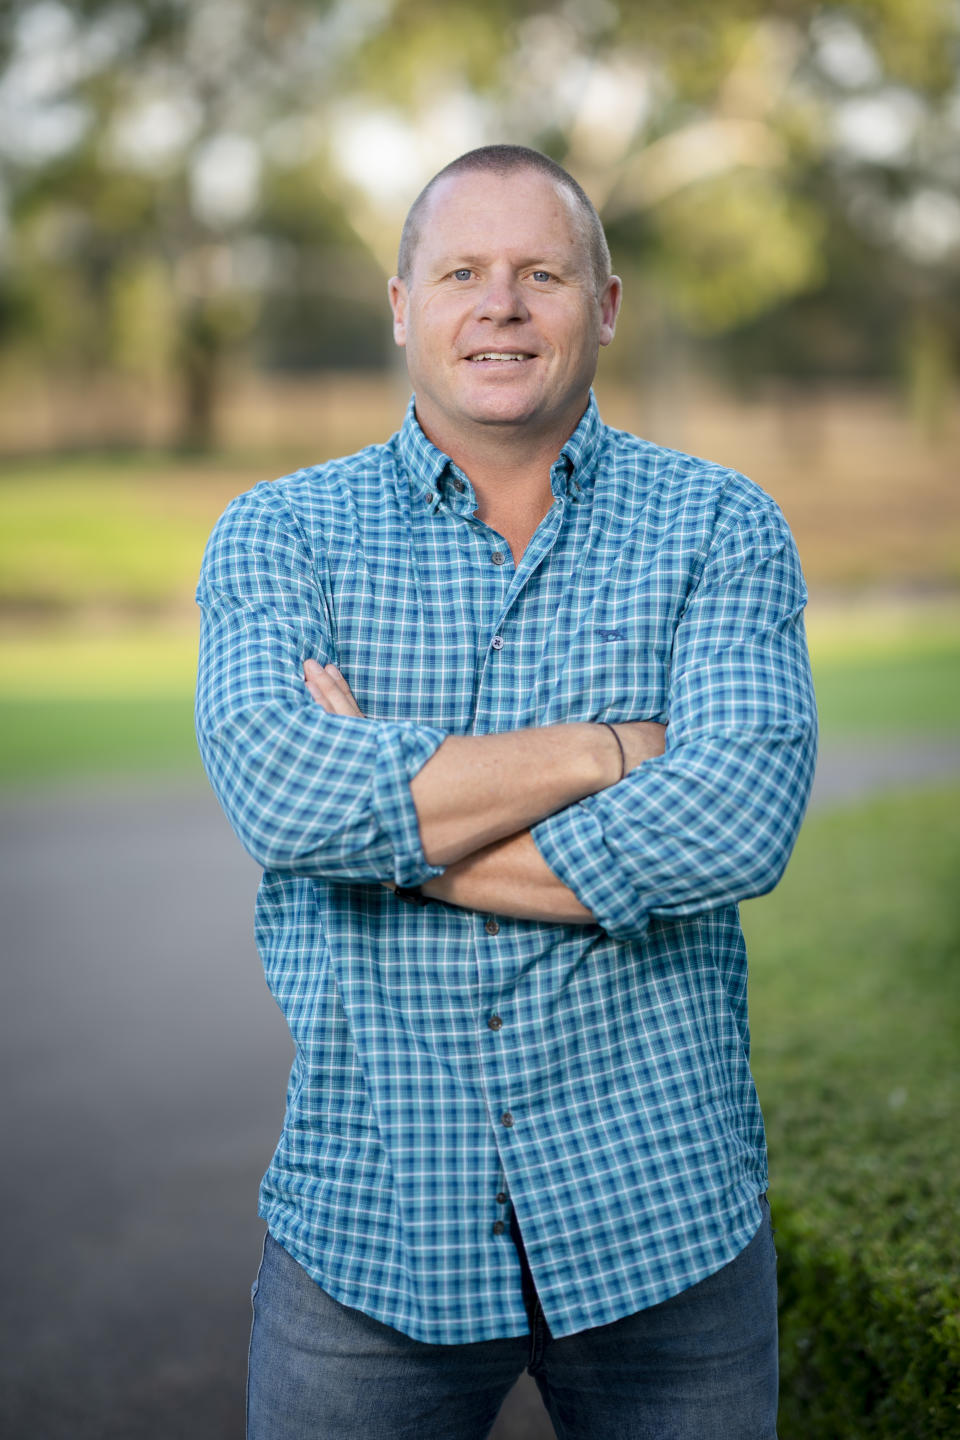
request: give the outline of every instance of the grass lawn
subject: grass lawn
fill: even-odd
[[[814,601],[808,616],[808,631],[822,730],[827,739],[833,735],[927,732],[960,735],[960,606],[953,600],[912,604],[884,601],[821,611]]]
[[[741,907],[751,960],[751,1019],[754,1069],[767,1121],[783,1298],[784,1440],[885,1436],[893,1440],[960,1433],[960,1256],[955,1239],[960,1166],[955,1127],[960,1104],[960,789],[882,799],[867,806],[813,817],[807,822],[785,879],[772,895]]]
[[[193,624],[165,629],[147,625],[91,635],[62,628],[0,638],[0,783],[16,786],[83,776],[177,771],[202,776],[193,729],[193,689],[196,666],[196,636]]]
[[[128,697],[94,698],[67,696],[62,702],[45,699],[13,699],[0,702],[0,780],[12,786],[94,775],[115,775],[172,772],[202,778],[202,770],[194,736],[192,704],[189,697],[157,697],[149,700]]]
[[[921,732],[960,735],[960,642],[944,638],[940,645],[890,646],[884,654],[866,655],[851,654],[845,659],[811,652],[822,734],[825,739],[841,735]]]
[[[753,1064],[767,1114],[774,1188],[792,1207],[815,1209],[821,1224],[849,1229],[851,1202],[860,1195],[869,1211],[889,1209],[888,1220],[911,1231],[911,1246],[928,1256],[931,1276],[960,1261],[951,1224],[960,1187],[960,1153],[953,1128],[960,1101],[960,902],[960,787],[881,798],[865,805],[811,816],[806,823],[784,880],[772,895],[743,904],[742,917],[750,955]],[[901,1203],[919,1205],[927,1221],[939,1213],[940,1227],[910,1226],[911,1216],[893,1213]]]
[[[148,606],[187,601],[192,593],[208,532],[230,497],[264,477],[224,466],[215,459],[193,465],[148,454],[70,459],[42,457],[7,466],[0,488],[0,600],[44,612],[84,605]]]

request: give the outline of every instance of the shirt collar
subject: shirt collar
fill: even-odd
[[[409,480],[412,496],[433,510],[443,501],[451,508],[473,512],[477,502],[468,478],[454,463],[427,438],[417,421],[414,395],[410,401],[398,437],[399,457]],[[551,468],[551,487],[555,495],[577,500],[594,477],[604,429],[592,389],[587,407],[576,429],[562,447],[557,460]]]

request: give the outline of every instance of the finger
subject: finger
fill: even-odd
[[[325,694],[321,687],[307,685],[308,692],[315,703],[328,713],[332,714],[336,713],[335,703],[332,697]]]
[[[344,698],[326,671],[314,661],[307,661],[304,666],[304,678],[308,691],[313,699],[328,713],[338,713],[340,707],[344,702]]]
[[[307,688],[308,692],[314,701],[320,705],[323,709],[331,713],[333,710],[332,697],[329,698],[321,683],[314,680],[307,680]]]
[[[338,712],[360,716],[362,713],[350,688],[337,666],[331,663],[324,667],[324,672],[332,684],[338,695],[348,708]]]
[[[304,680],[311,696],[327,713],[358,717],[363,716],[346,682],[335,666],[321,666],[317,661],[309,660],[304,663]]]

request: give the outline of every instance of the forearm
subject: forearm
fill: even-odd
[[[594,917],[546,865],[527,830],[496,842],[448,866],[444,873],[420,886],[424,894],[460,908],[552,923],[593,924]]]
[[[513,836],[570,805],[617,783],[626,773],[653,756],[663,754],[665,727],[653,721],[619,722],[614,733],[610,725],[580,722],[476,736],[448,736],[409,783],[424,854],[430,865],[449,865],[507,836]],[[336,666],[307,661],[303,679],[312,698],[328,713],[360,717],[361,711],[347,681]]]
[[[507,837],[513,837],[545,817],[618,781],[621,761],[614,739],[604,726],[575,723],[482,736],[449,736],[411,782],[411,793],[417,813],[424,853],[431,864],[452,864]]]

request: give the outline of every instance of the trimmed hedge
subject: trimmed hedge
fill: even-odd
[[[885,798],[866,807],[814,816],[806,825],[786,878],[774,895],[743,907],[752,970],[751,1007],[754,1068],[767,1120],[771,1160],[771,1198],[780,1264],[782,1395],[780,1440],[913,1440],[960,1435],[960,994],[960,791]]]
[[[782,1381],[781,1440],[888,1437],[892,1440],[922,1440],[960,1435],[960,1295],[955,1274],[941,1282],[898,1260],[896,1239],[891,1239],[884,1272],[882,1254],[865,1264],[857,1257],[853,1243],[846,1251],[797,1215],[781,1209],[774,1216],[780,1260]]]

